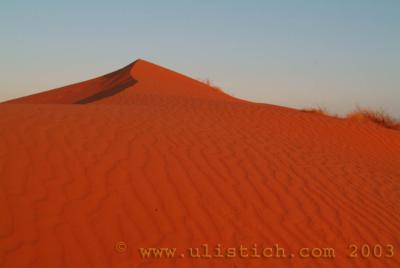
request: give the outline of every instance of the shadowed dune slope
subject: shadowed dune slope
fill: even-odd
[[[252,103],[236,99],[197,81],[145,61],[139,60],[123,69],[99,78],[7,102],[0,105],[0,268],[39,267],[281,267],[400,267],[400,133],[365,122],[349,121],[272,105]],[[286,258],[189,258],[185,249],[203,244],[226,247],[252,246],[267,247],[277,244],[285,249]],[[390,250],[387,245],[394,245],[394,257],[367,257],[349,258],[351,244],[382,245],[387,256]],[[138,252],[139,247],[176,247],[180,255],[170,259],[141,258]],[[335,259],[300,258],[299,250],[304,247],[327,247],[335,249]],[[127,244],[126,252],[117,252],[114,245],[122,240]]]
[[[5,103],[25,103],[48,104],[85,104],[95,102],[114,104],[128,104],[136,100],[136,97],[152,95],[196,98],[231,101],[240,101],[218,90],[203,83],[162,67],[143,60],[137,60],[131,64],[117,71],[100,77],[83,82],[16,99],[9,101]]]
[[[134,85],[136,81],[130,76],[130,71],[135,63],[133,63],[117,71],[97,78],[63,87],[39,93],[24,97],[19,98],[5,102],[6,103],[45,104],[74,104],[84,102],[94,96],[98,96],[107,92],[117,93],[122,90]]]

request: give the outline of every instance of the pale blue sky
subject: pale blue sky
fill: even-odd
[[[142,58],[197,78],[210,79],[230,94],[253,101],[296,107],[324,106],[332,112],[343,114],[358,105],[374,108],[383,108],[394,115],[400,117],[400,0],[347,0],[237,1],[24,1],[0,0],[0,101],[84,80],[110,72],[126,65],[137,58]]]

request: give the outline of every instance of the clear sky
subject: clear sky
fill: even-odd
[[[358,105],[374,108],[381,108],[400,118],[400,0],[361,0],[225,1],[149,1],[73,1],[39,0],[35,1],[1,0],[0,7],[0,101],[84,80],[110,72],[126,65],[138,58],[142,58],[196,78],[209,79],[232,95],[249,100],[300,108],[305,107],[322,106],[335,113],[343,114]]]

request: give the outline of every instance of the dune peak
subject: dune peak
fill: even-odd
[[[23,97],[7,101],[6,103],[58,104],[79,104],[100,103],[123,104],[136,103],[138,95],[143,94],[149,94],[157,96],[169,96],[224,101],[236,101],[238,100],[210,86],[184,75],[153,63],[149,61],[139,58],[130,64],[118,70],[102,76],[82,82],[69,85]]]

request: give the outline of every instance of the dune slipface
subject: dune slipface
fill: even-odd
[[[272,105],[253,103],[237,99],[197,81],[145,61],[139,60],[124,68],[99,78],[6,102],[0,105],[0,267],[291,267],[400,267],[400,156],[400,133],[373,124],[343,120]],[[154,256],[147,248],[177,248],[174,257]],[[201,258],[196,258],[196,249],[200,247]],[[242,246],[242,252],[231,250]],[[210,256],[204,251],[208,246]]]

